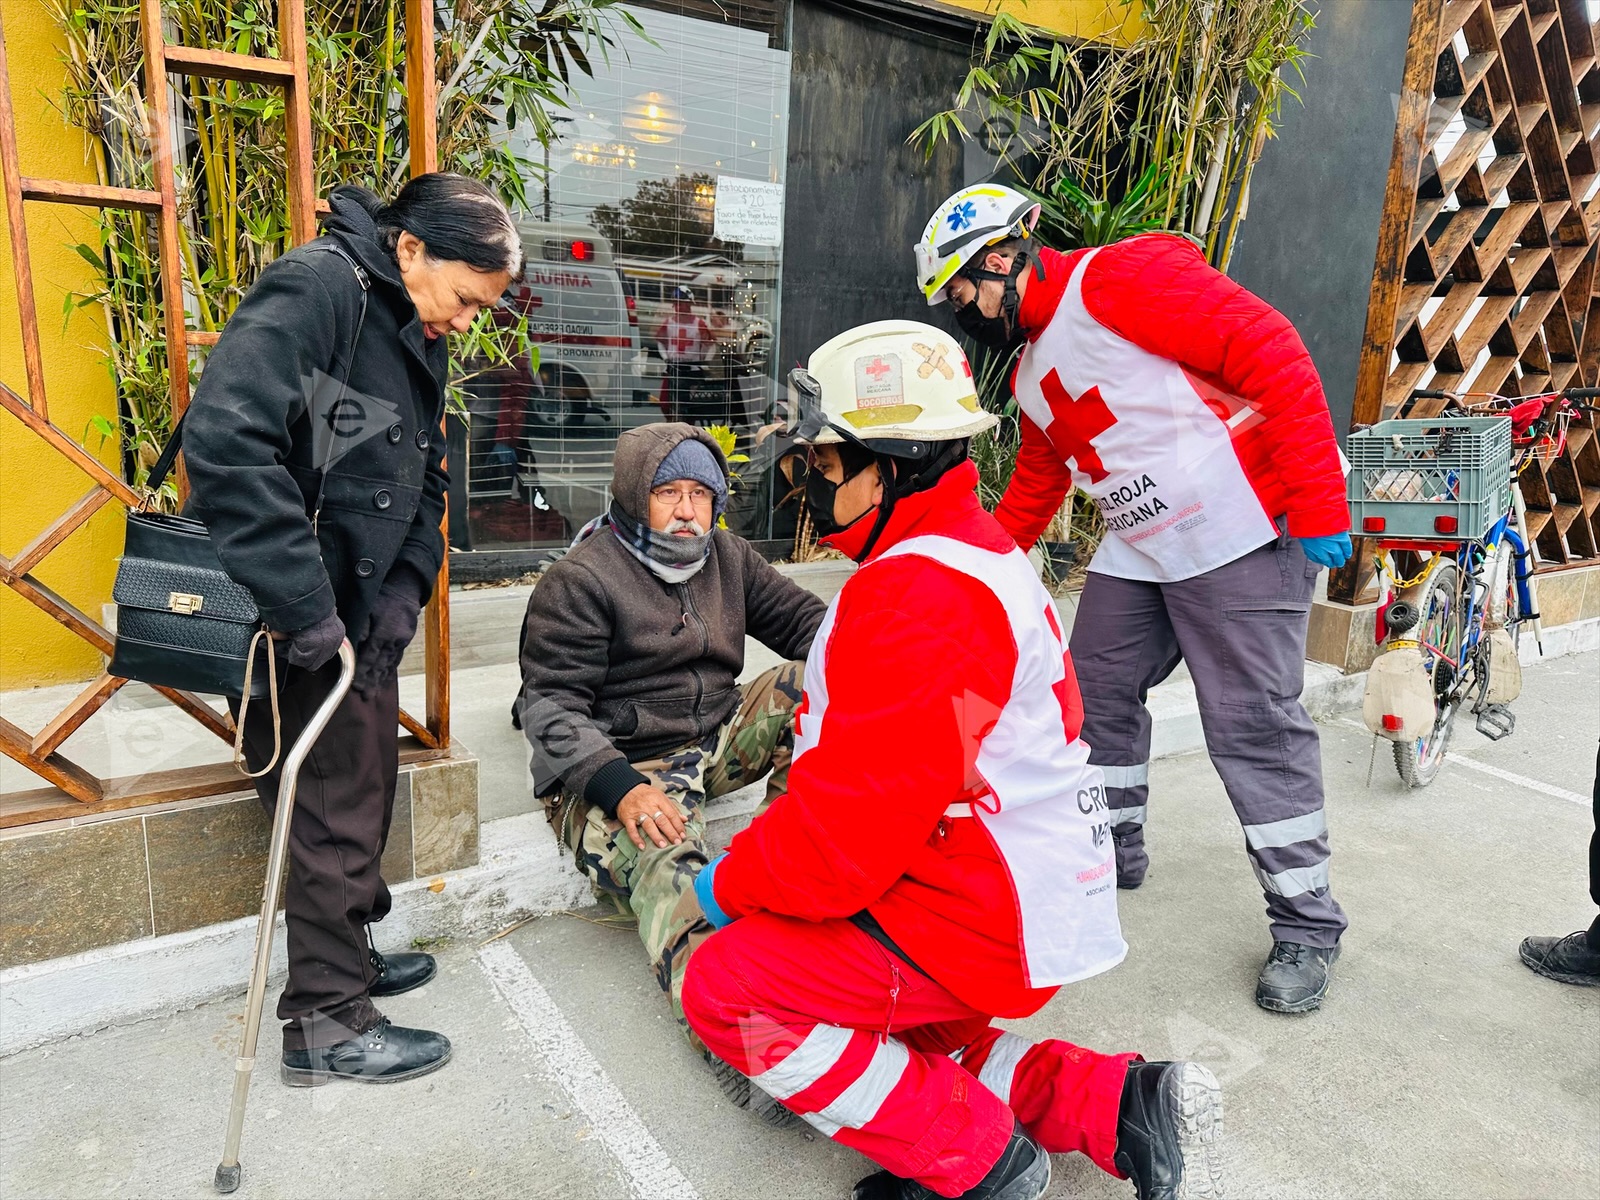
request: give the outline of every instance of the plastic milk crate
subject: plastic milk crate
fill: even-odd
[[[1348,436],[1351,471],[1347,483],[1353,533],[1397,539],[1443,539],[1457,541],[1481,538],[1511,506],[1511,421],[1505,417],[1481,417],[1384,420]]]

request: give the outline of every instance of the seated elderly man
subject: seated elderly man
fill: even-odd
[[[702,429],[683,423],[657,423],[625,432],[616,446],[611,509],[581,532],[571,551],[547,569],[530,598],[523,631],[519,717],[531,745],[534,780],[555,830],[597,892],[635,916],[656,976],[682,1025],[681,987],[692,931],[710,932],[693,897],[693,878],[709,857],[704,840],[704,802],[768,776],[767,802],[784,793],[793,744],[793,711],[800,698],[803,663],[826,608],[821,600],[776,572],[744,539],[716,526],[728,498],[727,464],[717,443]],[[739,687],[747,633],[788,661]]]

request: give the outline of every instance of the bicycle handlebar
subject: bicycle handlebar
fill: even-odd
[[[1600,409],[1578,402],[1600,399],[1600,387],[1590,388],[1568,388],[1545,394],[1552,401],[1564,399],[1572,403],[1572,407],[1591,413],[1600,413]],[[1411,399],[1439,399],[1447,401],[1450,406],[1460,409],[1463,395],[1434,389],[1415,389],[1410,394]],[[1490,397],[1513,404],[1525,401],[1533,397],[1496,397]],[[1477,396],[1481,393],[1470,393]]]

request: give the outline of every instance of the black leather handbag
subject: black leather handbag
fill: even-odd
[[[127,513],[125,544],[112,591],[117,608],[117,628],[109,674],[162,687],[248,700],[271,696],[277,728],[277,662],[269,634],[252,595],[223,569],[205,524],[193,518],[138,509]],[[154,496],[172,469],[181,445],[183,422],[181,418],[151,471],[146,485]],[[365,271],[343,251],[331,245],[325,248],[349,261],[363,290],[355,337],[358,345],[365,318],[369,281]],[[312,514],[313,524],[320,513],[327,469]],[[338,394],[341,402],[350,379],[348,366]],[[236,724],[242,735],[245,713],[241,708]],[[236,762],[243,744],[236,739]]]

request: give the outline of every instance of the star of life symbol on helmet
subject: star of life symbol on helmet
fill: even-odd
[[[918,342],[912,344],[912,350],[924,360],[917,368],[918,378],[929,379],[936,370],[947,380],[954,380],[954,370],[946,360],[949,352],[949,346],[934,347]]]
[[[972,224],[976,217],[976,205],[970,200],[966,200],[954,208],[948,215],[946,219],[952,231],[959,232]]]

